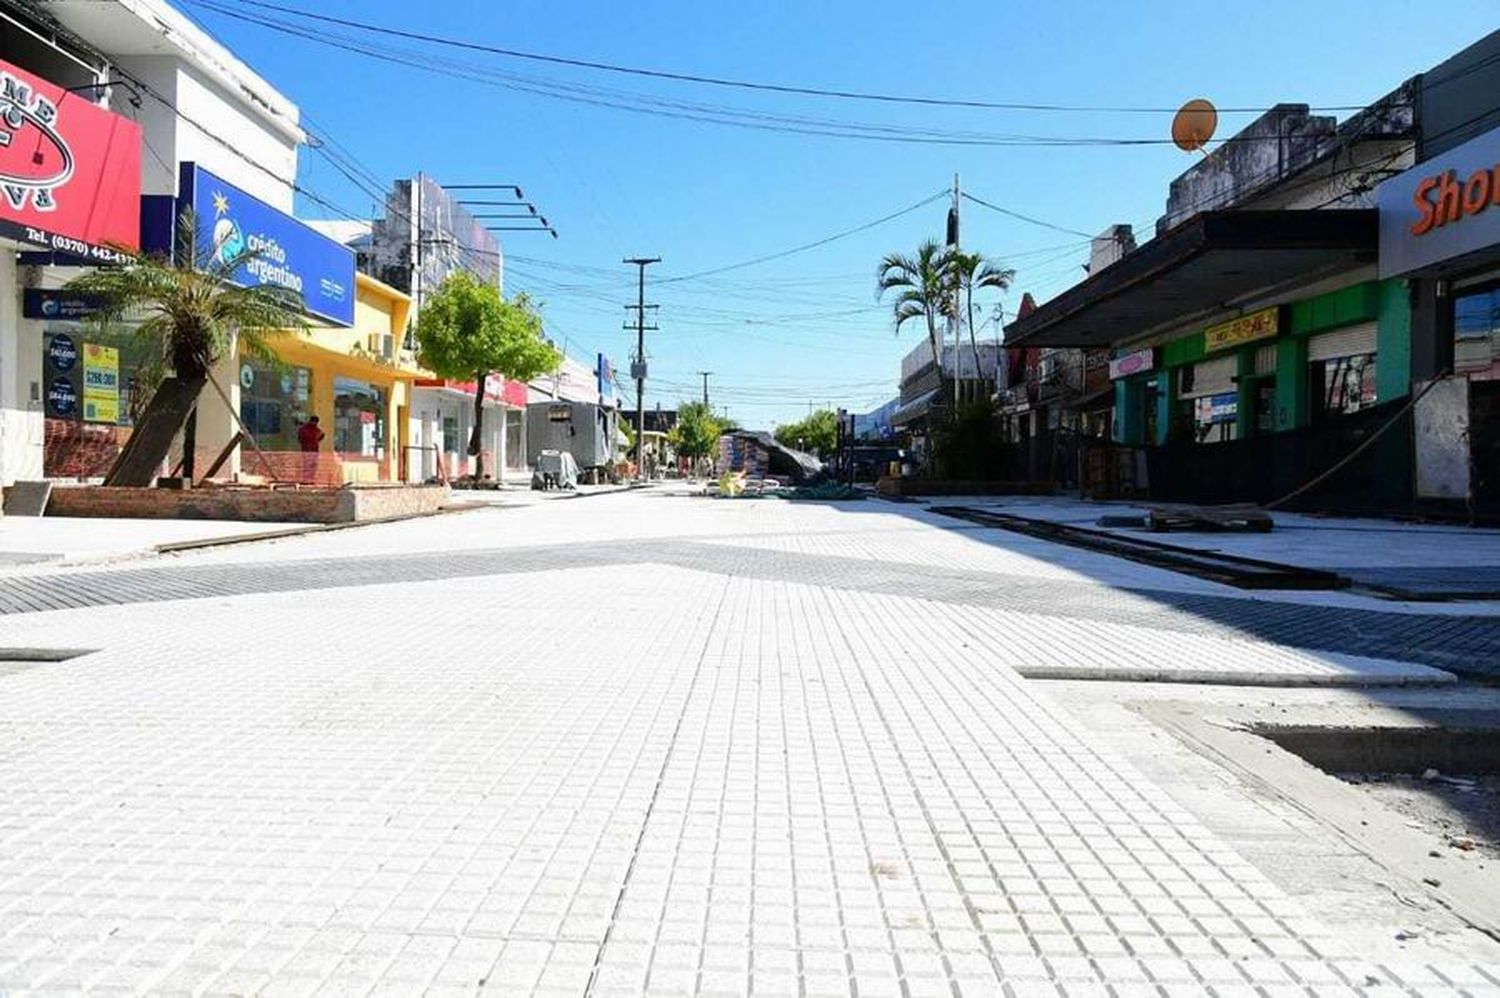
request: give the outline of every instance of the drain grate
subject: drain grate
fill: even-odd
[[[41,647],[0,647],[0,677],[8,676],[49,664],[64,662],[91,653],[96,649]]]

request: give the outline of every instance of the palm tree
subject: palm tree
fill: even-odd
[[[943,380],[941,376],[941,348],[938,330],[938,320],[946,315],[946,301],[950,294],[948,275],[948,251],[930,239],[920,245],[915,256],[896,253],[888,254],[881,262],[877,276],[877,297],[883,299],[891,292],[895,292],[892,304],[895,328],[898,334],[902,326],[912,320],[921,319],[925,322],[934,362],[938,367],[941,399]]]
[[[137,429],[106,478],[109,484],[148,484],[148,481],[114,481],[129,455],[134,468],[154,469],[164,460],[178,431],[183,433],[183,475],[192,478],[197,399],[216,364],[236,346],[248,355],[272,366],[280,366],[270,342],[277,333],[308,328],[299,295],[287,289],[270,285],[239,286],[233,283],[239,270],[258,255],[257,251],[222,252],[222,246],[202,247],[193,213],[185,210],[178,222],[178,251],[175,260],[116,247],[123,262],[91,271],[69,282],[66,289],[97,300],[102,326],[128,318],[148,368],[171,371],[173,376],[159,382],[137,425]]]
[[[955,314],[961,297],[963,313],[967,323],[975,367],[975,376],[979,375],[980,366],[974,320],[974,294],[976,290],[990,289],[1003,292],[1010,286],[1015,274],[1013,269],[1003,268],[979,253],[967,253],[960,251],[951,251],[947,256],[948,272],[954,291],[946,300],[952,316],[957,319],[959,315]]]

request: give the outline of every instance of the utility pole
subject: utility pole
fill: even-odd
[[[636,433],[637,453],[637,478],[644,481],[645,475],[644,388],[647,372],[646,356],[644,349],[644,334],[648,329],[657,330],[657,326],[646,326],[646,310],[657,306],[645,303],[644,292],[645,271],[647,266],[660,262],[660,258],[626,258],[623,263],[638,266],[638,300],[635,306],[625,306],[636,311],[635,326],[637,333],[636,355],[632,365],[632,376],[636,383],[637,391]]]
[[[711,408],[709,400],[708,377],[715,372],[709,371],[699,371],[698,373],[703,379],[703,391],[702,400],[704,405],[711,413]]]
[[[960,291],[956,281],[952,287],[953,300],[947,326],[953,335],[954,355],[954,372],[953,417],[957,416],[960,389],[962,380],[961,348]],[[952,198],[947,227],[947,248],[952,253],[959,253],[960,241],[960,204],[961,198],[959,174],[955,172],[953,181]],[[939,357],[938,366],[940,377],[942,365]]]

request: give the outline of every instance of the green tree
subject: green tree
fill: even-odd
[[[676,423],[668,435],[668,440],[679,455],[689,458],[695,463],[701,459],[710,457],[716,452],[723,427],[719,419],[715,417],[710,407],[701,402],[681,402],[678,407]]]
[[[811,453],[826,459],[832,455],[837,445],[837,414],[831,410],[823,409],[812,413],[803,420],[778,426],[774,432],[775,439],[785,446]]]
[[[272,366],[280,366],[271,342],[277,334],[308,328],[300,295],[273,285],[239,286],[232,282],[238,270],[260,254],[249,250],[225,256],[199,231],[194,212],[186,211],[179,217],[176,259],[115,248],[122,256],[121,263],[88,272],[67,283],[66,289],[99,301],[99,323],[106,330],[128,316],[143,359],[143,370],[156,372],[151,400],[139,416],[136,439],[123,451],[105,481],[110,482],[127,459],[134,468],[155,468],[164,460],[178,431],[183,433],[183,475],[193,477],[196,439],[196,401],[216,364],[236,348]],[[171,370],[177,387],[169,401],[159,389],[164,371]]]
[[[524,383],[558,368],[562,355],[543,337],[541,316],[525,293],[506,301],[497,287],[482,282],[466,272],[458,271],[448,276],[425,302],[417,323],[419,362],[440,377],[475,380],[474,425],[466,452],[475,459],[475,478],[483,475],[482,424],[486,380],[493,374]]]
[[[896,333],[908,322],[920,320],[925,324],[934,361],[941,368],[942,353],[937,320],[946,316],[951,307],[949,300],[952,294],[948,251],[930,239],[919,246],[914,257],[897,253],[888,254],[881,262],[877,275],[877,297],[891,302]]]
[[[1015,275],[1014,269],[1004,268],[980,254],[955,251],[948,254],[947,263],[950,281],[957,292],[949,297],[949,309],[955,318],[966,320],[977,378],[980,366],[974,318],[974,295],[977,290],[1005,291],[1009,287]]]

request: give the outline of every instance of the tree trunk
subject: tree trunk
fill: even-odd
[[[188,419],[205,384],[205,379],[183,380],[174,376],[163,379],[135,423],[132,433],[105,478],[105,485],[147,487],[153,483],[178,434],[184,432]],[[185,462],[189,451],[184,451]]]
[[[967,320],[972,353],[975,365],[975,377],[977,382],[981,377],[981,366],[978,351],[973,319],[972,289],[970,289],[966,301]]]
[[[182,477],[190,483],[195,479],[196,453],[197,409],[196,405],[189,413],[183,429]]]
[[[472,473],[473,479],[478,480],[483,477],[483,414],[488,372],[479,372],[476,377],[475,399],[472,430],[467,453],[474,459]]]

